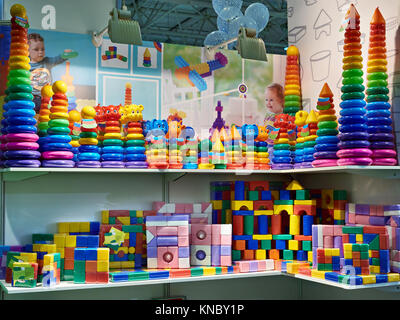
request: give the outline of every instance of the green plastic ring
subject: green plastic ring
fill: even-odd
[[[322,121],[318,123],[318,128],[321,129],[336,129],[337,127],[337,123],[334,121]]]
[[[315,146],[316,145],[316,141],[314,140],[312,141],[308,141],[304,142],[304,148],[310,148]]]
[[[363,72],[361,69],[350,69],[342,72],[342,74],[343,78],[358,77],[362,77],[364,73]]]
[[[293,107],[284,107],[284,113],[294,113],[294,114],[300,110],[300,108],[299,107],[295,107],[291,106]]]
[[[14,93],[20,92],[31,93],[33,88],[32,87],[31,85],[20,85],[16,84],[9,86],[6,91],[6,93],[7,95],[7,92]]]
[[[301,105],[301,103],[296,101],[289,101],[284,103],[284,107],[288,108],[290,107],[294,107],[299,108]]]
[[[33,99],[33,95],[30,93],[23,92],[20,92],[16,93],[11,93],[7,95],[8,100],[28,100],[32,101]]]
[[[365,86],[361,84],[353,84],[349,85],[346,85],[342,86],[341,90],[343,93],[356,92],[360,92],[365,91]]]
[[[368,81],[375,80],[386,80],[388,78],[388,74],[384,72],[373,72],[375,73],[371,73],[367,75],[367,79]]]
[[[18,77],[22,77],[30,79],[31,75],[31,72],[27,70],[23,69],[13,69],[15,70],[10,70],[8,74],[8,79],[11,80],[13,78]]]
[[[96,132],[80,132],[79,138],[97,138],[98,136]],[[104,141],[106,141],[105,139]]]
[[[372,88],[368,88],[366,92],[368,96],[369,95],[384,94],[388,95],[387,94],[389,93],[389,89],[386,87],[376,87]]]
[[[268,152],[268,147],[258,147],[257,150],[257,152]]]
[[[385,80],[370,80],[369,82],[368,80],[367,86],[368,88],[377,87],[386,87],[388,86],[388,82]]]
[[[288,144],[277,144],[273,146],[274,150],[288,150],[290,149],[290,145]]]
[[[115,139],[107,139],[103,140],[103,145],[105,146],[109,145],[116,146],[123,146],[124,142],[123,140]]]
[[[345,85],[362,84],[363,82],[363,78],[361,77],[350,77],[346,78],[343,78],[342,83],[344,85]]]
[[[287,95],[289,96],[285,96],[284,100],[286,101],[284,102],[291,101],[295,101],[300,102],[300,96],[294,95]]]
[[[48,126],[51,128],[56,127],[68,127],[69,125],[69,121],[66,119],[53,119],[48,122]]]
[[[23,77],[15,77],[7,81],[7,87],[8,87],[16,85],[31,85],[31,80],[29,78]]]
[[[41,130],[47,130],[49,126],[48,123],[49,122],[42,122],[38,124],[38,129]]]
[[[48,134],[53,135],[53,134],[56,135],[58,134],[67,135],[70,133],[70,129],[67,127],[54,127],[50,128],[49,126],[48,133]]]
[[[125,142],[126,146],[144,146],[145,142],[144,140],[129,140]],[[104,144],[105,142],[107,140],[104,140]]]
[[[365,98],[365,94],[362,92],[351,92],[347,93],[344,93],[341,97],[342,100],[350,100],[354,99],[361,100]]]
[[[383,94],[378,94],[376,95],[369,95],[367,98],[367,102],[372,102],[383,101],[387,102],[389,99],[389,97],[387,95]]]
[[[317,130],[317,135],[320,136],[335,136],[339,133],[337,129],[330,129],[326,128],[328,129],[321,129]]]

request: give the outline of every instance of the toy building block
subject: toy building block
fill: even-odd
[[[61,257],[60,253],[50,253],[45,255],[44,254],[42,273],[43,273],[42,282],[43,287],[52,287],[60,283],[61,277]]]
[[[27,251],[25,247],[26,246],[0,246],[0,280],[4,280],[6,276],[7,260],[7,252],[11,251],[16,252],[22,252]]]
[[[5,282],[8,283],[12,283],[12,271],[14,263],[26,262],[29,263],[35,263],[36,265],[36,278],[34,279],[37,279],[37,253],[21,252],[8,251],[7,253],[6,266],[6,273]]]
[[[31,262],[14,262],[12,266],[12,279],[11,283],[13,287],[27,287],[31,288],[36,287],[37,283],[37,278],[38,264]]]
[[[56,253],[57,249],[56,244],[33,244],[32,251],[37,253],[38,273],[37,281],[42,282],[43,273],[42,270],[44,263],[44,256],[48,254]]]
[[[275,270],[274,260],[270,259],[265,259],[263,260],[238,261],[234,263],[239,267],[239,272],[243,273],[250,272],[270,271]]]
[[[100,222],[96,221],[93,221],[89,222],[61,222],[57,223],[58,233],[64,233],[70,235],[98,235],[100,230]]]
[[[109,273],[109,248],[75,248],[74,253],[74,283],[108,283]]]
[[[232,225],[228,224],[212,224],[211,227],[211,266],[231,266],[232,262],[232,256],[231,258],[232,248]]]

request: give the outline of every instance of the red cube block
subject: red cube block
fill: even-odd
[[[98,273],[94,272],[86,272],[85,277],[86,284],[87,283],[95,283],[97,282],[97,278],[96,274]]]
[[[96,275],[96,282],[99,283],[108,283],[109,279],[109,272],[97,272]]]

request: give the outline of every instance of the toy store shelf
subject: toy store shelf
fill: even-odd
[[[86,289],[101,289],[119,287],[126,287],[159,284],[168,284],[186,282],[191,282],[213,280],[223,280],[244,278],[253,277],[260,277],[282,275],[281,271],[264,271],[262,272],[238,273],[191,277],[177,278],[173,278],[154,280],[129,281],[123,282],[110,282],[106,284],[75,284],[69,281],[62,281],[60,284],[50,288],[39,285],[34,288],[30,288],[12,287],[11,284],[7,283],[3,280],[0,280],[0,284],[5,293],[10,294],[35,293],[39,293],[55,291],[62,291]]]
[[[396,286],[400,285],[400,282],[391,282],[374,284],[358,285],[352,285],[344,284],[333,281],[311,277],[306,275],[298,274],[294,274],[296,275],[286,273],[287,276],[313,282],[319,283],[325,285],[336,287],[349,290],[360,289],[371,289],[385,287],[389,287]]]
[[[124,168],[120,169],[102,168],[6,168],[0,169],[4,181],[18,181],[52,173],[138,173],[178,174],[231,174],[240,175],[263,174],[302,174],[345,173],[363,175],[385,178],[400,178],[400,166],[340,166],[335,167],[311,168],[300,169],[280,170],[221,170],[191,169],[130,169]]]

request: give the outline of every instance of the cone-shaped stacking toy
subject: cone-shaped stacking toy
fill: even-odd
[[[123,140],[121,132],[121,127],[120,120],[121,116],[120,111],[120,106],[109,105],[103,107],[104,112],[105,128],[102,145],[101,166],[108,168],[125,168],[124,159],[124,153]]]
[[[269,162],[270,164],[268,149],[268,142],[267,144],[268,136],[268,129],[264,126],[258,126],[258,135],[256,139],[257,162],[258,169],[261,170],[269,170],[270,168]]]
[[[39,137],[42,137],[47,135],[48,123],[50,120],[49,116],[50,114],[49,104],[51,99],[53,95],[52,86],[50,85],[46,85],[42,87],[41,92],[41,104],[39,112],[38,125],[38,133]]]
[[[386,23],[378,7],[374,13],[370,26],[370,37],[367,76],[367,113],[367,121],[370,145],[372,152],[373,165],[396,165],[397,162],[392,125],[390,106],[388,94],[389,92],[387,80],[388,76],[387,74],[386,39]]]
[[[325,83],[320,93],[317,104],[317,109],[319,110],[318,121],[318,127],[316,143],[315,147],[314,160],[312,163],[312,167],[322,167],[337,166],[337,158],[336,153],[338,150],[338,146],[339,139],[337,136],[338,132],[337,127],[338,126],[333,103],[333,94],[327,83]]]
[[[317,116],[316,112],[313,110],[311,110],[306,120],[306,125],[308,125],[309,135],[308,135],[304,137],[303,152],[303,157],[302,168],[311,168],[312,166],[312,162],[314,159],[314,146],[316,145],[317,131],[318,127],[317,122],[318,124]]]
[[[79,142],[80,145],[78,149],[79,150],[77,167],[90,168],[97,168],[101,167],[100,158],[97,135],[97,124],[95,119],[96,115],[96,111],[94,107],[86,106],[82,108],[81,114],[82,118],[80,137]]]
[[[125,85],[125,102],[124,104],[125,106],[133,104],[132,103],[132,87],[131,83],[127,82]]]
[[[30,76],[31,76],[28,53],[27,34],[28,23],[25,8],[21,5],[17,4],[12,6],[10,10],[11,16],[11,39],[9,63],[9,70],[4,109],[4,121],[1,123],[6,126],[2,132],[5,136],[5,142],[7,142],[3,149],[6,167],[40,167],[40,156],[37,132],[35,114]]]
[[[227,169],[239,169],[243,168],[244,160],[240,143],[241,141],[241,136],[237,129],[235,125],[232,125],[230,130],[229,131],[229,135],[227,141],[227,156],[228,158]]]
[[[146,67],[151,67],[151,54],[148,48],[146,48],[143,55],[143,66]]]
[[[76,162],[78,161],[79,145],[80,147],[79,141],[81,130],[81,114],[78,110],[74,109],[70,111],[69,112],[69,124],[70,134],[72,139],[70,143],[72,147],[72,151],[74,154],[74,158],[72,159]]]
[[[339,137],[340,141],[338,144],[339,150],[337,153],[338,159],[337,164],[341,166],[350,165],[371,165],[372,161],[371,157],[372,153],[368,139],[368,130],[364,97],[363,72],[362,55],[361,48],[360,15],[352,4],[346,14],[347,24],[345,30],[343,68],[343,85],[341,89],[342,93],[340,106],[342,110],[340,111],[339,128],[340,133]]]
[[[192,137],[188,137],[185,142],[181,149],[183,158],[183,169],[197,169],[198,167],[198,141],[196,138]]]
[[[306,121],[308,117],[308,112],[304,111],[305,110],[301,110],[296,113],[295,118],[295,124],[297,128],[297,137],[296,142],[295,149],[294,168],[302,168],[302,164],[304,160],[303,156],[304,152],[304,147],[305,137],[309,135],[309,128],[307,124],[306,126]]]
[[[44,138],[42,148],[42,166],[47,167],[74,167],[75,163],[73,160],[74,155],[72,151],[71,140],[69,125],[68,100],[65,94],[67,90],[66,84],[62,81],[55,81],[52,87],[54,94],[52,98],[49,118],[51,119],[48,124],[47,137]]]
[[[145,138],[143,134],[142,124],[143,120],[142,112],[144,108],[143,105],[134,105],[126,105],[121,108],[123,114],[121,117],[121,122],[127,125],[127,133],[125,139],[125,147],[126,158],[125,167],[130,168],[147,168],[148,166],[145,151]]]
[[[293,167],[290,148],[291,147],[289,143],[288,130],[293,130],[294,128],[290,125],[295,122],[294,118],[287,114],[281,114],[276,116],[274,124],[274,128],[279,128],[279,132],[277,137],[274,141],[274,149],[272,161],[273,163],[271,167],[276,170],[285,169],[292,169]]]
[[[301,109],[301,94],[300,73],[299,56],[299,52],[298,48],[292,45],[287,50],[287,60],[285,80],[284,97],[284,108],[283,112],[292,116],[295,116],[296,112]]]
[[[255,125],[248,125],[246,124],[242,126],[242,137],[243,155],[245,163],[244,166],[245,169],[251,169],[258,170],[257,153],[256,148],[256,144],[255,140],[258,136],[258,127]]]
[[[212,138],[212,142],[211,159],[215,167],[215,169],[226,169],[227,165],[227,157],[226,157],[224,145],[222,144],[220,136],[217,130],[215,130]]]

